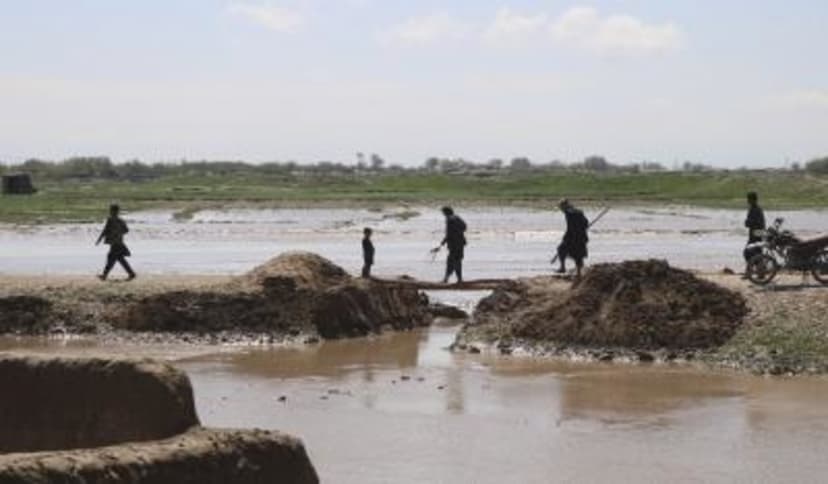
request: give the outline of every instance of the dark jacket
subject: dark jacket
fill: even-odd
[[[100,238],[103,238],[104,242],[109,245],[116,245],[123,244],[123,238],[125,234],[129,232],[129,230],[125,222],[120,217],[109,217],[101,233]]]
[[[750,206],[744,225],[749,229],[749,234],[748,243],[761,241],[761,236],[754,234],[754,231],[759,230],[764,230],[766,227],[765,219],[763,211],[758,204],[755,204]]]
[[[362,243],[363,254],[364,264],[374,264],[374,259],[375,249],[370,239],[366,238],[363,238]]]
[[[127,257],[131,255],[130,251],[123,241],[124,235],[130,231],[125,222],[120,218],[116,216],[114,217],[110,216],[107,220],[105,225],[99,237],[99,240],[103,239],[106,244],[110,246],[109,257]]]
[[[589,226],[589,222],[581,210],[571,207],[564,211],[567,227],[566,231],[563,238],[564,243],[576,245],[586,245],[589,239],[587,233]]]
[[[445,236],[442,242],[447,245],[449,251],[458,251],[463,249],[467,242],[464,234],[467,228],[465,222],[458,215],[451,215],[446,218],[446,227]]]

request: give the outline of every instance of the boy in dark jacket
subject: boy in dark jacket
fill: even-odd
[[[127,225],[119,216],[120,207],[116,204],[112,204],[109,210],[110,214],[102,231],[95,244],[98,245],[103,241],[110,246],[106,264],[103,273],[98,276],[101,280],[105,280],[116,262],[119,262],[128,275],[127,280],[132,280],[137,276],[130,266],[126,259],[131,253],[123,241],[123,237],[129,231]]]
[[[363,232],[364,236],[362,242],[363,256],[364,264],[362,270],[362,278],[371,278],[370,271],[374,261],[375,250],[371,240],[372,229],[366,227]]]

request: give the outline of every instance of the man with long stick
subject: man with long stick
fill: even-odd
[[[556,259],[561,264],[557,272],[561,274],[566,272],[565,262],[567,257],[571,257],[575,261],[576,267],[576,277],[580,278],[583,266],[583,261],[588,255],[587,248],[587,244],[589,240],[587,232],[590,225],[591,225],[581,210],[574,207],[568,199],[562,199],[559,204],[559,208],[564,214],[566,220],[567,228],[563,238],[557,249],[557,255],[552,261],[553,265]]]

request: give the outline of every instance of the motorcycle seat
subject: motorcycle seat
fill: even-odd
[[[828,235],[823,236],[812,239],[799,242],[792,247],[795,251],[800,252],[807,252],[816,251],[825,247],[828,246]]]

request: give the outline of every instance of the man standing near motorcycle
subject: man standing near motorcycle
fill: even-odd
[[[761,241],[762,237],[759,232],[766,229],[764,213],[758,202],[758,197],[756,192],[750,192],[746,194],[749,208],[744,225],[749,231],[747,245]],[[747,263],[751,258],[761,253],[761,248],[754,248],[746,247],[743,252],[743,257]]]

